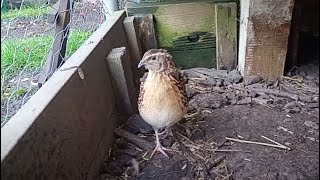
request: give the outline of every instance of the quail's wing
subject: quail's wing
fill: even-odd
[[[142,102],[144,91],[144,86],[148,73],[149,72],[145,72],[142,78],[140,78],[140,88],[139,92],[140,90],[138,100],[138,106],[140,107],[141,102]]]
[[[168,74],[171,80],[173,80],[173,81],[177,88],[178,87],[180,94],[182,97],[183,104],[186,106],[188,105],[187,93],[186,92],[185,82],[183,76],[178,70],[174,69],[175,70],[170,71]]]

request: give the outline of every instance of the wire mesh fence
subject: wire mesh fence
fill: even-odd
[[[55,38],[67,30],[70,32],[62,36],[68,36],[65,55],[60,62],[58,66],[62,65],[82,44],[105,20],[106,13],[102,5],[102,1],[98,0],[67,1],[74,4],[69,4],[72,8],[68,9],[70,16],[70,21],[60,32],[56,32],[57,28],[57,22],[52,23],[48,22],[48,13],[54,9],[59,10],[58,15],[62,14],[61,9],[54,5],[58,0],[37,0],[2,0],[1,3],[1,127],[22,107],[39,88],[38,83],[39,77],[44,74],[48,76],[48,72],[44,73],[44,66],[50,54],[53,50],[53,46]],[[53,65],[49,72],[53,72],[57,70]],[[63,49],[63,44],[61,44],[59,49]]]

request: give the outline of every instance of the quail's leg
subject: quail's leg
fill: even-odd
[[[171,149],[168,149],[162,146],[159,140],[159,136],[158,131],[157,129],[154,129],[156,137],[156,146],[149,158],[152,158],[156,151],[159,151],[160,152],[168,158],[169,158],[169,157],[165,151],[164,150],[170,151],[169,150]]]
[[[172,127],[167,127],[162,133],[161,131],[161,135],[159,132],[160,138],[161,139],[165,139],[169,136],[172,136],[173,138],[173,134],[171,128]],[[164,134],[164,136],[160,136],[163,134]]]
[[[158,131],[158,135],[161,136],[164,134],[167,134],[167,128],[166,128],[161,132],[159,133]],[[161,137],[160,138],[161,140]]]

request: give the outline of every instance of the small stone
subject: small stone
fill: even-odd
[[[223,86],[223,79],[217,79],[216,83],[216,87],[217,85],[218,87]]]
[[[245,85],[249,85],[257,83],[261,81],[263,79],[258,75],[252,75],[248,77],[247,77],[245,81]]]
[[[199,92],[193,88],[187,85],[186,88],[186,92],[189,99],[190,97],[190,99],[197,94],[199,94]]]
[[[310,120],[306,121],[305,120],[304,125],[305,125],[311,128],[315,129],[319,129],[319,125],[316,123],[312,121],[308,121]]]
[[[250,104],[252,101],[250,97],[245,97],[245,98],[238,101],[237,104],[239,105],[243,105]]]
[[[172,138],[166,138],[165,140],[164,138],[162,144],[166,147],[171,147],[173,145],[173,141]]]
[[[203,139],[204,136],[205,138],[206,133],[205,135],[205,130],[198,130],[196,131],[191,135],[190,140],[195,141],[193,140],[199,139]]]
[[[307,73],[303,71],[300,71],[299,74],[300,76],[305,77],[307,76]]]
[[[266,86],[271,86],[275,84],[278,79],[275,77],[269,77],[266,83],[268,85]]]
[[[235,69],[231,71],[226,75],[228,76],[226,76],[228,81],[232,83],[237,83],[241,81],[243,77],[241,76],[240,72]]]
[[[105,166],[104,166],[102,171],[104,171],[102,172],[110,175],[113,176],[120,176],[124,170],[124,166],[123,166],[119,163],[113,161],[109,163]]]
[[[145,122],[139,114],[135,114],[128,119],[126,123],[128,131],[132,132],[133,133],[137,134],[137,131],[144,134],[151,133],[153,132],[153,130],[152,126]]]
[[[316,78],[312,76],[306,76],[306,79],[311,80],[315,80]]]
[[[298,112],[299,110],[295,108],[291,109],[286,109],[285,112],[293,114]]]
[[[297,105],[297,102],[293,101],[288,103],[283,107],[287,109],[292,109],[296,107],[297,107],[298,103]]]
[[[217,82],[213,77],[209,77],[208,79],[207,77],[206,83],[207,85],[212,86],[216,86]]]

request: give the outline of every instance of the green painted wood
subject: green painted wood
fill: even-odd
[[[177,50],[169,50],[169,53],[174,57],[174,61],[177,67],[180,68],[184,69],[189,68],[200,67],[213,68],[215,65],[215,55],[216,53],[215,48],[208,48],[204,49],[186,50],[179,51]],[[212,59],[207,59],[210,58]]]
[[[139,4],[133,3],[128,3],[127,8],[128,15],[145,14],[153,14],[155,21],[155,27],[158,47],[168,49],[172,54],[175,62],[177,66],[185,68],[200,67],[216,67],[216,52],[215,48],[216,44],[215,33],[216,33],[215,26],[215,3],[220,2],[231,2],[224,0],[200,0],[196,1],[186,0],[175,0],[177,1],[163,2],[164,1],[154,3],[150,3],[150,1],[143,1]]]

